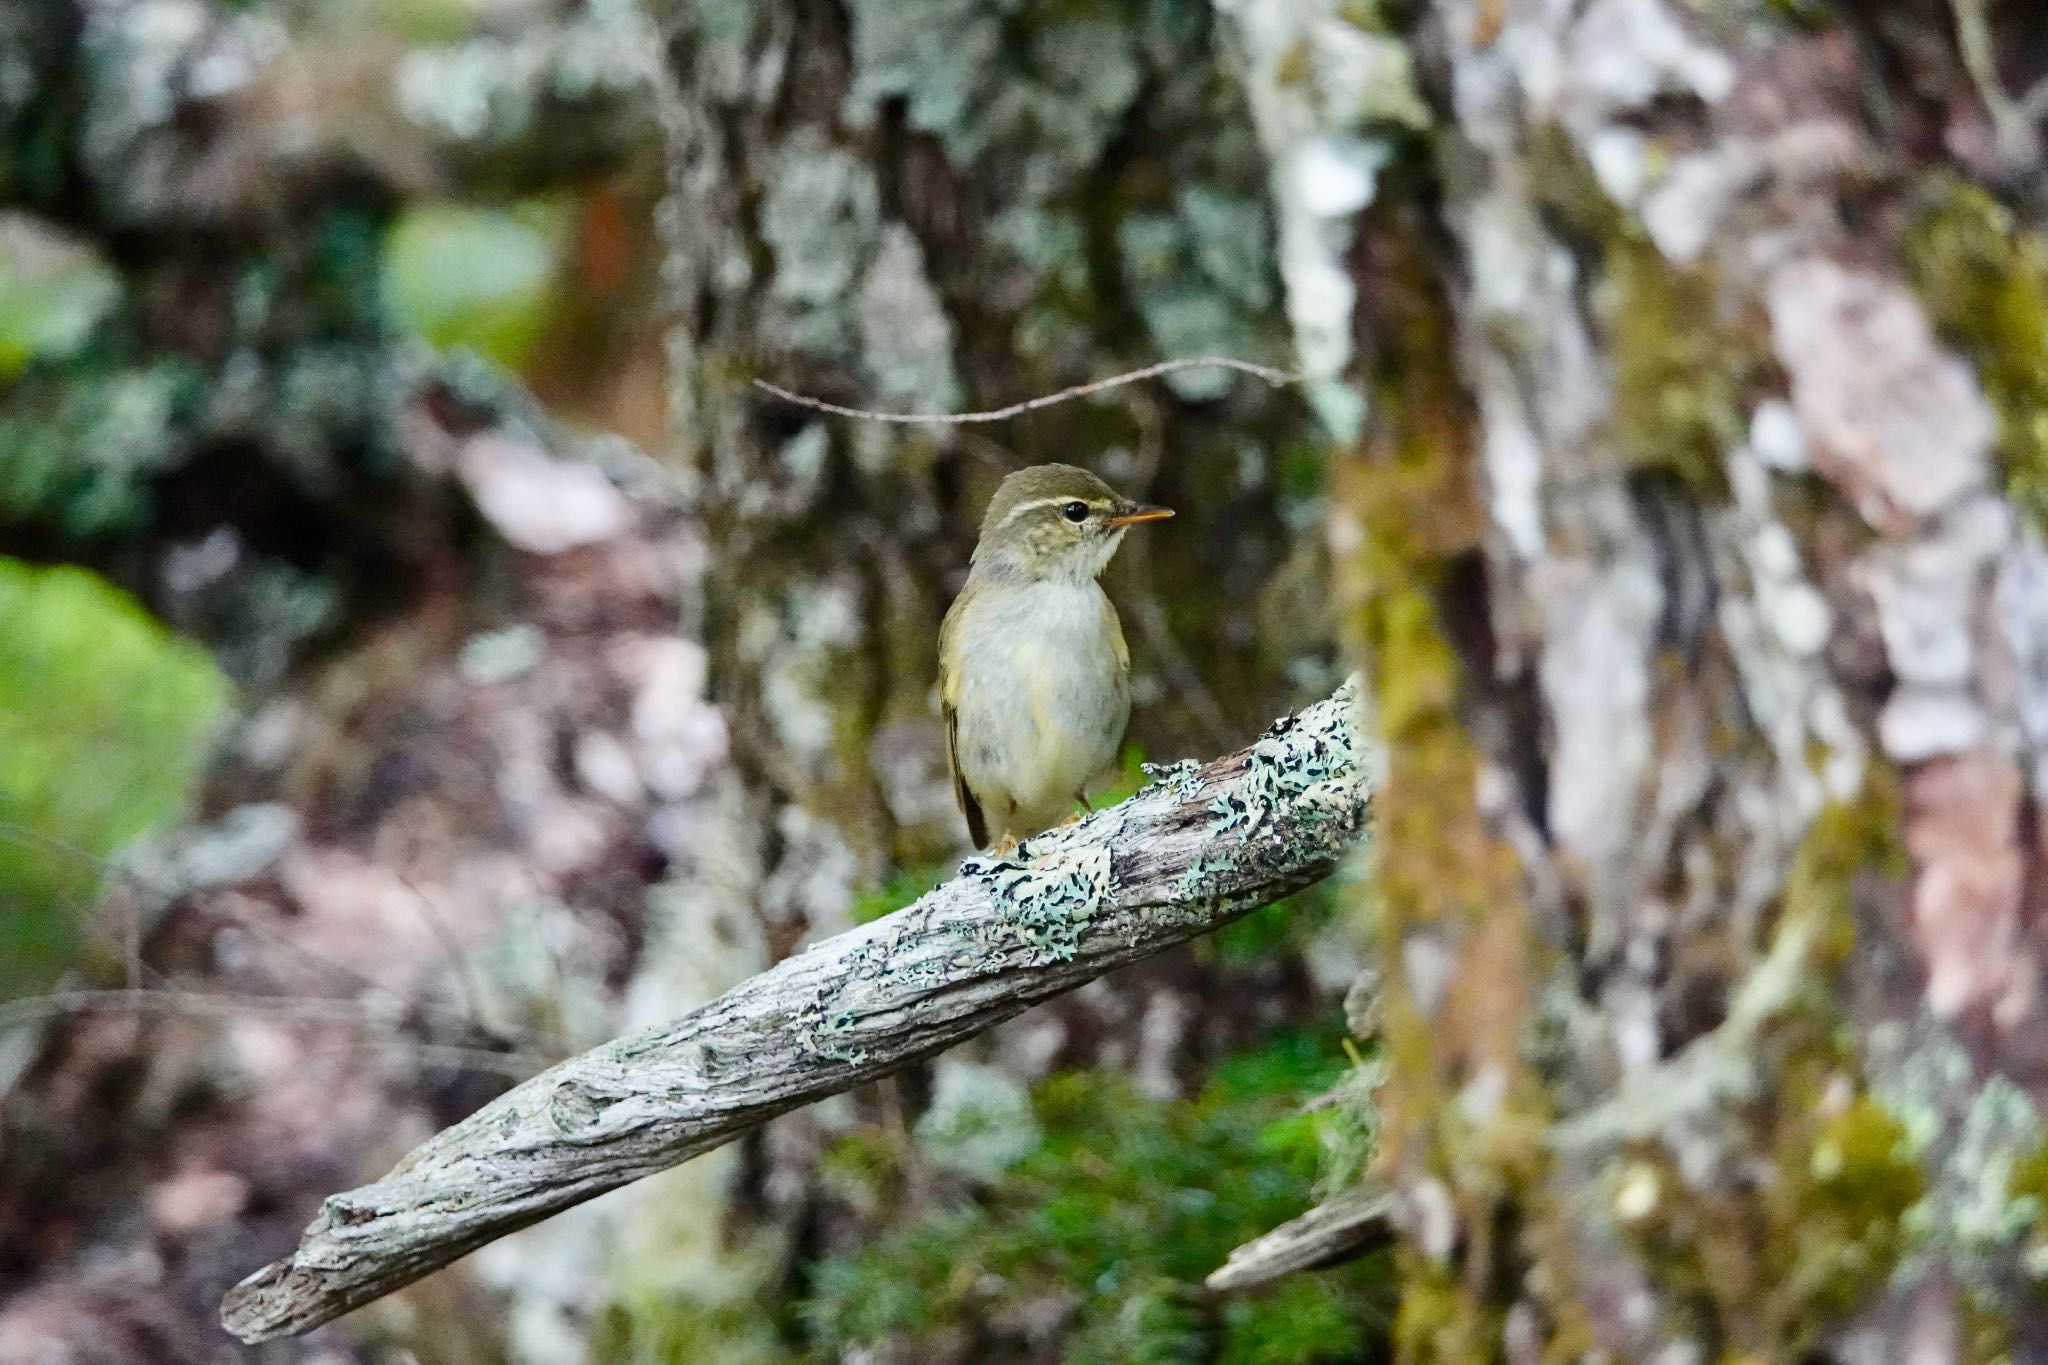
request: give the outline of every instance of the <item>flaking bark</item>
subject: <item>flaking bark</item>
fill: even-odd
[[[1366,766],[1353,748],[1355,689],[1349,684],[1331,698],[1279,722],[1252,746],[1201,766],[1184,763],[1135,796],[1076,825],[1032,839],[1013,860],[969,859],[957,876],[899,913],[820,943],[681,1018],[580,1055],[532,1079],[416,1149],[380,1182],[328,1198],[293,1256],[256,1272],[227,1295],[222,1323],[246,1342],[300,1333],[406,1284],[519,1227],[725,1143],[781,1112],[880,1077],[997,1024],[1035,1003],[1223,924],[1325,876],[1361,830],[1368,806]]]

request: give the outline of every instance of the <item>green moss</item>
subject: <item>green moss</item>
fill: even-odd
[[[97,862],[180,811],[227,700],[226,684],[202,651],[171,636],[127,596],[90,574],[71,568],[38,569],[0,558],[0,769],[0,968],[0,996],[44,984],[73,952],[80,909],[91,903],[99,880]]]
[[[1627,239],[1641,239],[1641,229],[1604,189],[1570,133],[1556,123],[1544,123],[1531,129],[1529,152],[1531,190],[1548,226],[1564,240],[1580,242],[1597,251]]]
[[[1224,962],[1238,964],[1249,963],[1305,949],[1316,934],[1336,921],[1341,911],[1341,887],[1331,879],[1250,913],[1204,940],[1198,940],[1198,945],[1211,945]]]
[[[1902,248],[1914,282],[1939,333],[1972,361],[1999,419],[1998,454],[2005,472],[2007,491],[2038,524],[2048,524],[2048,236],[2021,226],[2010,211],[1982,188],[1958,181],[1948,184],[1909,230]]]
[[[1925,1193],[1926,1180],[1902,1122],[1879,1102],[1866,1094],[1823,1123],[1808,1145],[1805,1171],[1788,1171],[1794,1178],[1785,1234],[1783,1292],[1798,1301],[1784,1310],[1788,1322],[1798,1323],[1848,1312],[1884,1283],[1909,1246],[1904,1215]]]
[[[1298,1034],[1226,1062],[1196,1099],[1164,1104],[1142,1098],[1123,1077],[1107,1072],[1066,1073],[1037,1086],[1031,1103],[1044,1137],[1039,1147],[969,1201],[924,1214],[853,1253],[822,1261],[800,1307],[815,1354],[836,1360],[860,1345],[892,1341],[916,1355],[917,1337],[967,1323],[998,1338],[1034,1304],[1071,1298],[1072,1320],[1060,1358],[1071,1362],[1227,1361],[1277,1365],[1356,1358],[1379,1308],[1382,1272],[1369,1262],[1302,1277],[1269,1295],[1215,1302],[1197,1287],[1234,1246],[1301,1212],[1310,1203],[1324,1148],[1325,1115],[1299,1115],[1298,1105],[1340,1074],[1344,1060],[1326,1040]],[[858,1137],[841,1144],[826,1160],[871,1199],[885,1199],[896,1178],[886,1167],[890,1148]]]
[[[1675,266],[1605,191],[1568,134],[1552,124],[1537,131],[1530,149],[1539,206],[1552,228],[1605,266],[1596,294],[1600,318],[1615,362],[1613,436],[1619,458],[1632,469],[1668,473],[1698,495],[1717,499],[1724,495],[1723,455],[1745,436],[1752,397],[1773,366],[1767,325],[1759,315],[1732,311],[1712,263]]]
[[[1829,1327],[1879,1292],[1916,1241],[1908,1213],[1924,1197],[1927,1182],[1903,1123],[1872,1095],[1858,1095],[1833,1113],[1823,1101],[1823,1084],[1838,1071],[1816,1038],[1805,1034],[1773,1043],[1797,1057],[1780,1070],[1769,1101],[1752,1106],[1738,1119],[1752,1128],[1743,1146],[1762,1153],[1772,1174],[1753,1187],[1694,1189],[1662,1155],[1639,1154],[1636,1166],[1661,1189],[1657,1206],[1648,1217],[1624,1230],[1654,1268],[1679,1316],[1673,1328],[1760,1358],[1800,1358]]]
[[[593,1321],[583,1356],[588,1365],[682,1365],[712,1361],[719,1365],[796,1365],[800,1358],[787,1343],[785,1325],[762,1306],[762,1296],[775,1277],[777,1259],[759,1244],[723,1247],[705,1279],[684,1285],[641,1290],[608,1305]]]
[[[1785,914],[1813,914],[1822,926],[1822,948],[1831,963],[1845,960],[1855,941],[1852,889],[1855,878],[1867,874],[1898,880],[1908,874],[1907,857],[1901,834],[1902,796],[1895,772],[1873,759],[1857,799],[1830,803],[1815,819],[1802,844],[1786,886]]]
[[[1369,920],[1382,973],[1380,1013],[1388,1081],[1379,1094],[1385,1164],[1405,1183],[1429,1179],[1449,1196],[1459,1249],[1444,1263],[1411,1248],[1400,1254],[1402,1305],[1395,1332],[1404,1359],[1484,1362],[1500,1353],[1500,1314],[1489,1289],[1526,1265],[1519,1241],[1492,1236],[1521,1194],[1541,1186],[1545,1100],[1520,1053],[1529,1026],[1533,943],[1516,856],[1487,826],[1472,801],[1482,757],[1461,716],[1465,678],[1444,617],[1443,589],[1456,565],[1479,545],[1488,519],[1479,499],[1470,408],[1451,378],[1458,370],[1445,300],[1405,221],[1381,225],[1376,243],[1386,266],[1362,301],[1371,330],[1386,341],[1373,358],[1372,412],[1362,456],[1335,467],[1327,495],[1358,532],[1355,549],[1335,565],[1354,656],[1364,659],[1385,758],[1385,776],[1376,793]],[[1417,946],[1449,957],[1442,996],[1418,1000],[1407,967]],[[1501,1102],[1479,1117],[1457,1103],[1459,1087],[1482,1073],[1504,1080]]]
[[[1214,1357],[1216,1365],[1292,1365],[1306,1361],[1350,1361],[1362,1358],[1358,1298],[1342,1276],[1296,1275],[1285,1278],[1264,1295],[1233,1296],[1223,1304],[1221,1343]]]
[[[1460,1281],[1453,1266],[1425,1258],[1419,1252],[1407,1251],[1401,1257],[1401,1303],[1393,1334],[1402,1360],[1439,1360],[1478,1365],[1501,1358],[1503,1314],[1478,1299]]]
[[[908,906],[946,880],[952,871],[951,865],[940,863],[922,865],[897,871],[881,888],[863,894],[856,898],[849,910],[850,919],[857,924],[869,923]]]
[[[405,44],[418,45],[454,43],[470,36],[477,28],[479,21],[478,11],[464,0],[345,0],[342,4],[325,6],[322,15],[323,22],[340,24],[360,22],[385,30]]]
[[[1622,459],[1634,468],[1671,474],[1697,495],[1719,499],[1724,493],[1724,454],[1743,439],[1751,398],[1770,361],[1762,322],[1729,315],[1712,266],[1673,267],[1648,240],[1618,237],[1608,256],[1606,325],[1616,361],[1613,429]]]
[[[2048,1142],[2014,1158],[2007,1184],[2007,1196],[2015,1207],[2024,1211],[2030,1223],[2022,1249],[2022,1263],[2027,1272],[2039,1282],[2048,1282]]]

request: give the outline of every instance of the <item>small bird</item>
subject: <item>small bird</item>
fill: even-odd
[[[1086,807],[1086,790],[1116,759],[1129,715],[1129,656],[1116,611],[1097,581],[1130,526],[1172,517],[1171,509],[1133,503],[1089,471],[1061,463],[1021,469],[1005,478],[987,507],[965,585],[945,617],[940,637],[940,687],[955,794],[976,846],[987,848],[992,829],[1001,835],[998,853]]]

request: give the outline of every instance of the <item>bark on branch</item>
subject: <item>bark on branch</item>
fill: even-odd
[[[1105,973],[1208,931],[1326,876],[1363,829],[1370,795],[1353,683],[1329,699],[1281,721],[1250,747],[1203,765],[1183,763],[1125,802],[1033,840],[1011,859],[970,858],[957,876],[903,911],[813,946],[683,1017],[562,1062],[425,1142],[379,1182],[327,1198],[294,1254],[244,1279],[223,1300],[223,1326],[250,1343],[303,1332],[415,1280],[486,1243],[567,1207],[721,1145],[780,1113],[888,1074]]]

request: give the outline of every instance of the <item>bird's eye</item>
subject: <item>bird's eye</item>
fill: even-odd
[[[1064,517],[1071,522],[1080,523],[1087,518],[1089,510],[1085,503],[1078,501],[1074,501],[1066,504],[1061,510]]]

